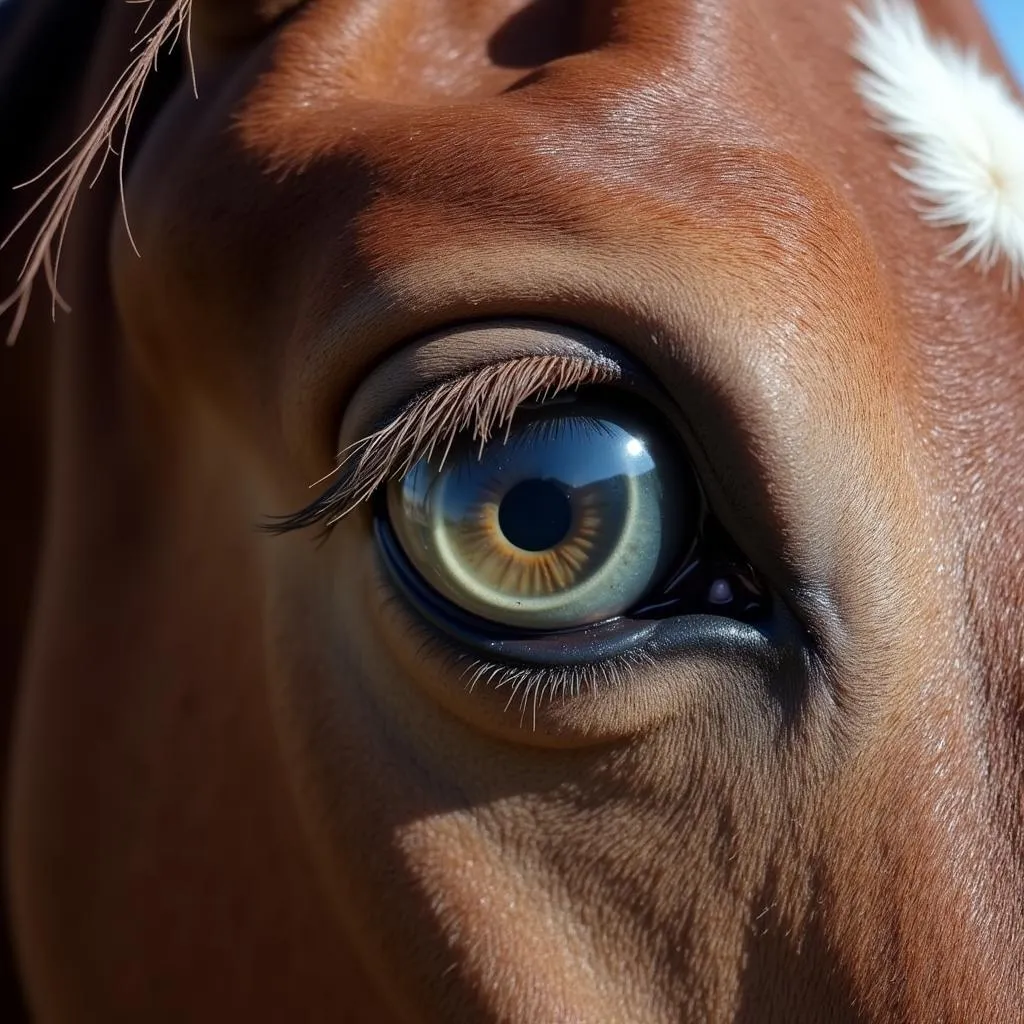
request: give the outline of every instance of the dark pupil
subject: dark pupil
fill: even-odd
[[[498,517],[500,529],[510,543],[526,551],[540,551],[553,548],[563,540],[570,529],[572,517],[571,502],[563,487],[553,481],[534,479],[521,482],[510,489],[500,503]]]

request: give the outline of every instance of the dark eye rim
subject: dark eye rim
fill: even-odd
[[[542,673],[576,671],[590,672],[603,666],[632,665],[666,666],[695,658],[756,672],[790,720],[795,720],[806,703],[815,680],[813,651],[807,646],[804,628],[783,603],[773,601],[771,619],[755,624],[709,614],[685,614],[662,619],[644,620],[621,616],[592,626],[544,634],[496,635],[489,625],[459,611],[430,589],[406,561],[385,519],[376,516],[373,523],[379,561],[392,589],[392,595],[429,638],[429,649],[440,652],[453,669],[463,665],[463,673],[451,681],[458,707],[466,702],[465,666],[490,666],[496,669]],[[501,695],[497,701],[508,711],[514,701]],[[639,682],[646,668],[628,672]]]
[[[385,485],[370,499],[375,542],[387,575],[406,603],[435,629],[468,650],[506,663],[569,666],[591,665],[621,656],[650,641],[690,644],[695,623],[699,623],[702,637],[720,631],[715,621],[745,628],[772,644],[782,637],[792,641],[795,621],[787,609],[780,617],[780,601],[767,580],[761,580],[760,600],[730,613],[699,602],[694,587],[716,576],[708,570],[726,567],[737,577],[743,572],[757,577],[756,570],[714,515],[676,415],[660,401],[646,413],[662,420],[678,441],[681,458],[695,491],[696,530],[667,578],[624,613],[599,623],[548,630],[529,629],[493,622],[456,606],[426,581],[404,551],[389,518]],[[637,398],[620,386],[598,385],[580,391],[613,399],[616,395],[632,406]],[[700,558],[702,550],[713,543],[718,557]]]

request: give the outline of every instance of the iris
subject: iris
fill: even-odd
[[[406,475],[388,485],[387,506],[392,529],[411,565],[432,588],[461,609],[496,624],[531,630],[567,630],[615,617],[637,604],[678,562],[696,527],[688,478],[679,468],[678,444],[670,431],[650,416],[606,401],[581,398],[542,404],[519,412],[508,435],[481,447],[468,439],[457,443],[445,456],[419,460]]]

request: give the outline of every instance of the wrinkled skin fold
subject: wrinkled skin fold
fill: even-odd
[[[939,259],[944,233],[923,224],[852,87],[851,22],[839,0],[544,0],[194,1],[191,39],[199,95],[171,63],[156,77],[135,124],[126,177],[127,238],[114,173],[81,195],[62,255],[61,288],[74,312],[51,321],[41,295],[4,370],[5,452],[18,496],[4,545],[21,559],[4,586],[15,617],[3,650],[19,680],[10,758],[6,839],[13,938],[28,1000],[38,1021],[321,1020],[379,1021],[1011,1021],[1024,1016],[1022,814],[1024,305],[989,275]],[[612,344],[648,370],[687,417],[694,460],[728,523],[803,627],[800,645],[773,659],[719,648],[660,652],[618,685],[542,710],[536,725],[462,685],[452,664],[423,642],[424,623],[391,595],[365,507],[321,538],[311,529],[271,537],[259,523],[304,506],[341,446],[363,436],[394,400],[463,367],[591,340]],[[81,130],[124,65],[139,9],[106,2],[81,67],[70,66],[30,148],[40,161]],[[1003,68],[978,13],[964,0],[925,0],[924,19]],[[0,66],[3,88],[39,74],[7,45]],[[13,288],[21,250],[0,253],[3,291]],[[4,198],[2,229],[24,208]],[[416,360],[400,353],[430,336]]]

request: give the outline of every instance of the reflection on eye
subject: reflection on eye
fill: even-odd
[[[392,528],[413,568],[439,593],[460,608],[495,624],[534,630],[568,629],[607,620],[631,609],[675,568],[696,530],[695,493],[670,435],[655,421],[619,408],[609,401],[580,400],[549,403],[520,413],[507,438],[494,440],[481,449],[466,441],[440,459],[421,459],[403,477],[388,484],[387,507]]]

